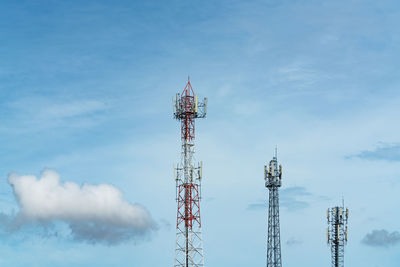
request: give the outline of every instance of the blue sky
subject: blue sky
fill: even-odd
[[[184,88],[189,74],[196,93],[209,99],[207,119],[196,122],[196,158],[204,162],[202,214],[206,266],[266,266],[265,240],[267,228],[267,194],[263,178],[263,166],[271,159],[275,146],[284,171],[281,195],[281,230],[283,266],[317,266],[330,265],[330,251],[325,243],[326,208],[340,204],[342,196],[350,210],[349,239],[345,254],[346,265],[372,267],[395,267],[400,260],[399,219],[398,209],[400,186],[400,146],[398,116],[400,101],[399,79],[400,39],[399,27],[400,5],[395,1],[308,1],[304,0],[226,1],[6,1],[0,2],[0,179],[0,209],[5,218],[17,213],[20,207],[7,180],[9,173],[40,175],[43,170],[51,169],[60,174],[61,180],[80,184],[110,184],[122,192],[124,201],[144,205],[157,225],[157,229],[144,236],[119,244],[92,243],[70,238],[68,224],[58,221],[49,226],[27,225],[16,231],[0,230],[0,264],[6,266],[134,266],[140,267],[172,265],[174,259],[176,204],[172,166],[180,159],[179,123],[172,119],[171,97]]]

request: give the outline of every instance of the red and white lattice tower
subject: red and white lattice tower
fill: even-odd
[[[181,121],[181,134],[182,146],[181,163],[176,166],[174,172],[175,173],[176,187],[177,212],[175,262],[174,267],[192,267],[204,266],[204,262],[201,233],[200,201],[201,197],[202,164],[201,162],[196,165],[193,163],[195,131],[195,118],[202,118],[206,117],[207,100],[205,97],[203,102],[199,102],[197,95],[195,95],[189,79],[182,93],[177,95],[173,100],[173,108],[174,118]]]

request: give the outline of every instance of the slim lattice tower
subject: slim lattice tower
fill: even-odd
[[[348,221],[349,211],[347,208],[345,210],[344,203],[342,207],[334,207],[327,210],[327,220],[328,224],[327,233],[327,242],[331,248],[331,261],[332,267],[344,267],[344,247],[347,242],[348,236],[348,230],[347,225]]]
[[[280,232],[279,209],[279,193],[278,188],[281,187],[282,171],[282,167],[280,164],[278,168],[277,156],[276,152],[275,155],[271,161],[270,160],[269,166],[265,166],[265,185],[269,190],[269,201],[268,224],[267,253],[267,267],[282,267],[281,253]]]
[[[201,233],[200,201],[201,197],[202,162],[196,165],[193,163],[194,159],[195,119],[206,117],[207,100],[205,97],[203,102],[199,102],[197,96],[194,92],[189,79],[182,93],[173,98],[173,110],[174,118],[181,121],[181,138],[182,144],[181,163],[176,166],[174,171],[176,183],[177,219],[176,229],[177,227],[176,239],[175,260],[174,267],[192,267],[204,266],[204,262]]]

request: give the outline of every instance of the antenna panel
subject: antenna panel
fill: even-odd
[[[194,112],[197,113],[198,111],[198,97],[196,93],[195,96],[195,101]]]

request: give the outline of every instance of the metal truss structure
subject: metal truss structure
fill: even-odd
[[[277,155],[275,151],[275,155],[269,163],[269,166],[264,166],[265,172],[264,178],[265,180],[265,185],[269,190],[269,202],[268,225],[267,252],[267,267],[282,267],[281,252],[280,231],[279,208],[279,193],[278,188],[281,187],[282,171],[282,167],[280,164],[278,168]]]
[[[347,242],[348,238],[348,230],[347,226],[349,214],[349,210],[345,208],[343,203],[342,207],[334,207],[327,210],[327,220],[328,224],[327,233],[327,242],[331,248],[331,261],[332,267],[344,267],[344,247]]]
[[[195,125],[195,119],[200,118],[206,118],[207,100],[205,97],[203,102],[199,102],[197,96],[194,92],[189,79],[182,93],[173,98],[173,110],[174,118],[181,121],[181,134],[182,146],[181,163],[175,167],[177,211],[175,262],[174,267],[200,267],[204,266],[204,259],[202,243],[201,230],[200,202],[201,198],[202,162],[195,165],[193,162],[194,153]]]

